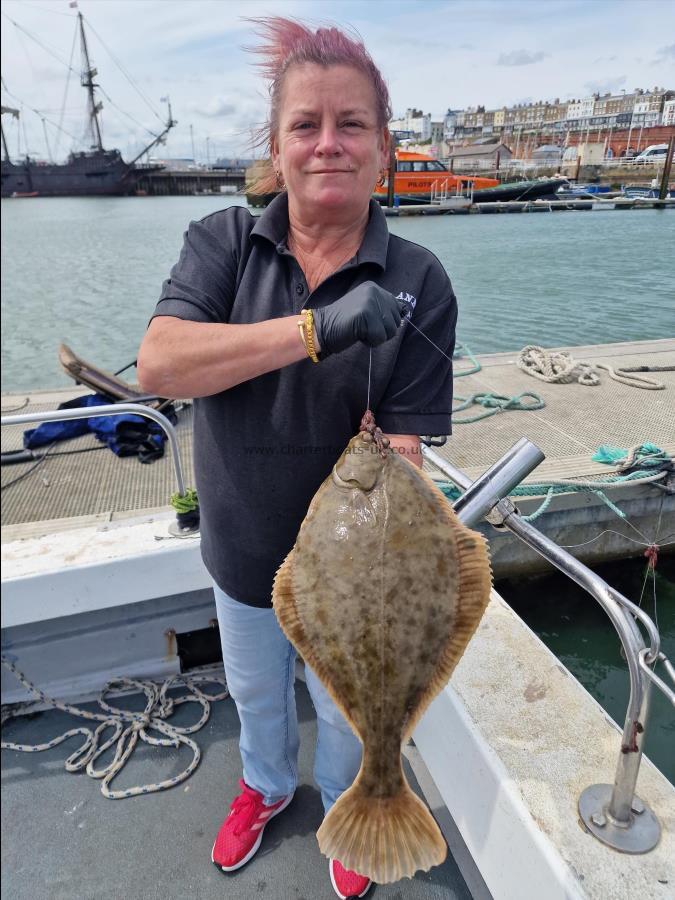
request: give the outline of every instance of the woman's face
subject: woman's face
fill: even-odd
[[[289,199],[300,211],[317,212],[361,210],[370,197],[382,169],[388,166],[388,130],[378,127],[374,88],[366,76],[350,66],[337,65],[326,68],[308,63],[292,67],[288,72],[283,83],[277,135],[272,140],[272,159],[275,169],[281,172],[289,193]]]

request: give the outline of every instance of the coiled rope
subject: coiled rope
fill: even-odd
[[[186,489],[184,496],[177,492],[171,494],[170,503],[176,513],[176,517],[179,528],[194,531],[198,530],[200,523],[200,510],[196,489]]]
[[[513,397],[487,392],[478,392],[468,398],[458,397],[454,398],[462,402],[452,409],[452,424],[466,424],[476,422],[501,412],[512,410],[518,410],[529,411],[541,409],[545,406],[543,399],[534,392],[524,392]],[[476,404],[484,407],[485,411],[472,417],[456,418],[455,414],[467,409]],[[523,399],[530,397],[530,401]]]
[[[106,684],[98,698],[98,703],[106,714],[91,712],[50,698],[30,681],[8,658],[2,655],[0,661],[24,686],[44,704],[75,716],[101,723],[93,730],[83,726],[71,729],[44,744],[30,745],[1,741],[0,748],[32,753],[51,749],[73,736],[80,734],[86,736],[83,744],[65,760],[65,769],[70,772],[85,770],[88,776],[101,780],[101,792],[107,799],[121,799],[160,791],[173,787],[189,778],[200,762],[201,752],[196,742],[186,736],[200,730],[210,718],[210,702],[225,699],[229,694],[224,678],[204,674],[172,676],[159,685],[152,682],[126,678],[113,679]],[[124,790],[111,790],[110,783],[121,771],[133,752],[139,738],[150,745],[180,748],[181,743],[192,750],[193,758],[184,771],[173,777],[160,782],[137,786]],[[112,706],[104,699],[108,693],[121,690],[144,693],[147,700],[144,710],[139,712]],[[202,706],[201,718],[192,726],[178,726],[167,721],[177,706],[187,702],[196,702]],[[117,744],[112,762],[102,768],[95,769],[95,761],[115,743]],[[208,682],[223,685],[226,690],[214,694],[204,693],[196,686]],[[168,689],[185,686],[190,693],[177,697],[168,697]],[[18,710],[10,710],[6,715],[3,710],[3,723],[17,715]],[[115,732],[102,743],[103,732],[112,727]],[[156,737],[150,734],[151,729],[165,737]]]
[[[575,380],[585,386],[597,386],[601,384],[598,369],[607,371],[611,379],[633,387],[650,390],[665,390],[665,384],[643,376],[635,374],[629,370],[615,369],[606,363],[596,362],[590,363],[577,361],[567,351],[551,351],[539,346],[528,345],[519,352],[515,364],[524,372],[547,383],[570,383]]]

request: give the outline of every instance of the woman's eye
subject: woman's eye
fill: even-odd
[[[309,122],[302,122],[295,125],[296,129],[305,129],[313,127],[313,123]]]
[[[344,123],[345,127],[362,127],[360,122],[350,121]]]

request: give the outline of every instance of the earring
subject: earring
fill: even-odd
[[[386,183],[387,179],[387,173],[383,172],[382,172],[377,182],[377,186],[379,187],[383,187]]]
[[[285,183],[281,174],[280,171],[276,170],[275,173],[276,179],[276,183],[277,187],[283,190],[285,187]]]

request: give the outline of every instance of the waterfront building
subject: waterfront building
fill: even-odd
[[[458,122],[458,116],[462,118],[462,125],[464,116],[463,111],[448,109],[444,119],[444,137],[446,141],[453,139]]]
[[[432,145],[437,146],[443,142],[445,133],[445,124],[444,120],[431,122],[431,141]]]
[[[556,144],[546,144],[540,146],[533,150],[531,155],[532,159],[544,165],[548,165],[557,166],[560,162],[562,158],[563,152],[562,148]]]
[[[431,114],[425,114],[420,110],[413,108],[408,108],[404,117],[391,120],[389,125],[390,131],[399,131],[410,132],[417,140],[426,141],[431,139]]]
[[[675,92],[655,88],[653,92],[639,92],[633,108],[632,124],[640,126],[649,127],[660,124],[665,102],[673,96],[675,96]]]
[[[568,103],[565,117],[567,121],[578,121],[591,118],[593,114],[595,98],[593,96],[577,100],[575,99]]]
[[[601,96],[596,94],[593,112],[594,116],[619,116],[627,114],[632,114],[635,101],[635,94],[628,94],[624,91],[618,95],[614,95],[607,93]]]
[[[637,151],[648,143],[662,142],[668,139],[668,132],[663,132],[663,126],[675,126],[675,90],[655,87],[651,90],[636,89],[632,92],[595,94],[566,101],[557,98],[492,109],[479,105],[462,110],[449,108],[442,122],[431,122],[431,116],[416,109],[408,109],[405,116],[390,122],[390,130],[413,141],[431,144],[443,156],[451,153],[453,148],[486,140],[509,145],[515,158],[531,158],[540,146],[568,146],[592,140],[604,145],[608,156],[622,156],[629,150]]]
[[[502,143],[481,143],[468,146],[454,148],[449,154],[448,158],[451,169],[459,168],[463,171],[486,170],[497,170],[500,166],[511,160],[513,154],[510,148]]]
[[[152,165],[160,166],[166,171],[175,171],[194,170],[200,168],[193,158],[176,158],[158,157],[150,156],[148,162]]]

